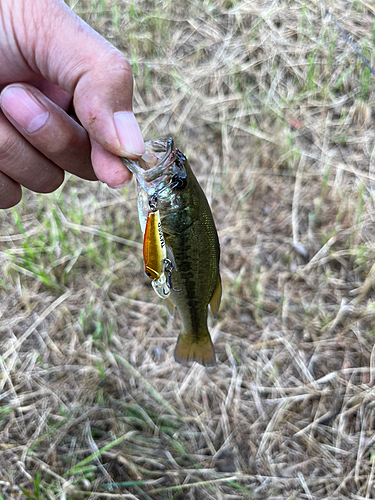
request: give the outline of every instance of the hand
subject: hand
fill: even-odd
[[[144,144],[139,127],[132,112],[133,77],[130,66],[122,54],[81,20],[61,0],[0,0],[0,87],[2,91],[0,97],[0,202],[0,208],[8,208],[18,203],[22,195],[21,186],[37,192],[52,192],[62,184],[65,170],[85,179],[92,180],[98,179],[113,187],[119,187],[130,181],[131,175],[117,156],[123,156],[134,159],[144,153]]]

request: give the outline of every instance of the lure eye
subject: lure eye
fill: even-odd
[[[152,280],[160,278],[160,277],[159,273],[148,266],[146,266],[145,270],[145,274]]]
[[[174,188],[178,190],[181,190],[185,188],[187,184],[187,182],[186,177],[181,177],[178,175],[174,175],[172,179],[172,183],[174,184]]]

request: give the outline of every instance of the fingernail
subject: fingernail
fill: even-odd
[[[135,117],[133,113],[128,111],[114,113],[114,122],[118,138],[122,146],[126,152],[136,155],[142,155],[145,150],[144,143],[140,129]]]
[[[49,113],[36,98],[20,87],[13,86],[5,88],[1,94],[1,105],[4,110],[20,125],[29,133],[35,132],[44,125],[48,118]]]

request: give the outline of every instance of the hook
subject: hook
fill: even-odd
[[[150,196],[149,201],[149,205],[150,209],[152,212],[156,212],[157,210],[157,194],[158,194],[157,192]]]
[[[168,276],[168,282],[167,286],[172,290],[175,292],[179,292],[183,290],[182,284],[180,289],[176,289],[173,287],[172,280],[172,272],[173,268],[176,272],[177,270],[173,263],[169,259],[165,259],[164,261],[165,265],[164,269]]]

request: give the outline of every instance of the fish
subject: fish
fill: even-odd
[[[185,155],[175,146],[172,138],[162,138],[145,142],[145,154],[138,160],[121,159],[125,166],[134,174],[137,181],[138,195],[137,201],[140,224],[144,237],[143,254],[146,272],[157,295],[163,299],[171,316],[177,307],[182,323],[182,330],[178,337],[173,356],[177,362],[182,363],[194,361],[205,366],[214,366],[216,362],[216,355],[207,324],[208,306],[213,314],[217,314],[220,304],[222,289],[219,266],[220,258],[220,245],[212,213],[206,197],[193,172]]]

